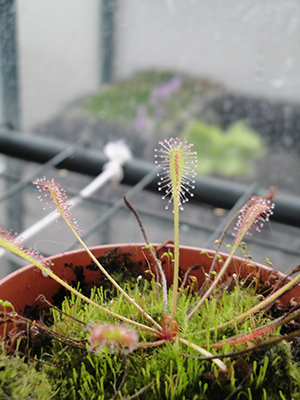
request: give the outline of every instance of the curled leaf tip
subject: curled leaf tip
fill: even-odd
[[[271,200],[266,197],[253,196],[250,199],[241,210],[238,219],[235,229],[237,231],[233,234],[237,240],[241,240],[245,234],[252,235],[253,228],[259,233],[265,222],[269,221],[269,219],[273,212],[275,205]]]
[[[57,208],[57,211],[62,215],[66,222],[67,222],[72,226],[74,230],[78,233],[83,230],[78,226],[76,218],[72,216],[69,210],[71,208],[71,204],[68,201],[67,193],[65,189],[61,187],[61,183],[57,183],[54,178],[48,179],[44,177],[33,182],[36,186],[39,192],[43,194],[37,197],[42,201],[44,197],[46,200],[46,205],[51,208],[54,204]]]
[[[12,251],[22,257],[22,256],[26,255],[34,259],[51,271],[51,267],[52,263],[48,260],[45,260],[43,256],[35,249],[31,247],[25,249],[25,240],[21,237],[16,234],[18,233],[12,233],[12,230],[8,231],[2,226],[0,226],[0,245],[4,248]],[[15,249],[15,251],[12,250]]]

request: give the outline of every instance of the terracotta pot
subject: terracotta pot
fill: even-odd
[[[30,265],[20,269],[4,278],[0,282],[0,299],[10,301],[14,306],[16,312],[22,315],[26,306],[34,306],[36,303],[36,299],[41,293],[51,302],[60,289],[60,285],[49,277],[45,277],[36,266]],[[97,285],[101,277],[101,273],[91,260],[87,253],[83,249],[74,251],[63,253],[50,258],[53,264],[52,271],[70,284],[76,285],[79,276],[84,279],[84,283],[88,285]],[[200,266],[189,274],[195,276],[200,284],[203,282],[204,278],[203,270],[208,271],[210,267],[215,252],[211,250],[205,250],[193,247],[181,246],[180,251],[180,264],[181,276],[183,277],[185,271],[194,266]],[[239,257],[234,257],[227,272],[231,274],[236,273],[240,278],[244,278],[254,276],[263,281],[270,281],[272,284],[285,275],[270,268]],[[144,249],[145,244],[114,244],[90,248],[97,258],[101,257],[109,251],[119,248],[121,253],[125,253],[143,270],[153,269],[153,260],[148,249]],[[292,298],[298,303],[300,300],[300,285],[298,285],[280,299],[287,306]],[[172,283],[172,272],[168,265],[169,263],[165,256],[163,265],[167,278],[168,284]],[[220,252],[221,257],[225,261],[228,255]],[[167,251],[166,247],[159,251],[160,255]],[[221,262],[217,263],[216,270],[220,267]],[[172,251],[172,246],[167,247]],[[0,306],[0,311],[4,310]],[[155,249],[158,246],[154,244]]]

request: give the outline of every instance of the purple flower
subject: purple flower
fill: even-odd
[[[151,96],[151,100],[155,102],[156,101],[162,100],[166,98],[171,96],[173,93],[179,89],[183,82],[183,79],[179,76],[174,76],[167,82],[158,86],[152,91]]]

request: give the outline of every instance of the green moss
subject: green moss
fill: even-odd
[[[228,372],[221,374],[211,362],[197,359],[198,353],[181,345],[176,341],[159,347],[140,349],[126,356],[119,353],[112,354],[105,346],[99,354],[91,353],[65,342],[62,337],[61,341],[51,340],[52,345],[40,359],[51,362],[53,366],[40,364],[40,375],[32,368],[30,379],[34,383],[38,376],[48,384],[46,374],[52,387],[51,393],[57,392],[55,398],[63,400],[92,399],[111,399],[124,378],[124,383],[120,391],[121,398],[125,398],[150,385],[138,398],[150,400],[169,399],[223,399],[235,392],[240,393],[239,398],[250,398],[250,392],[253,399],[262,398],[264,391],[269,399],[280,399],[279,389],[286,399],[292,399],[291,394],[299,386],[290,373],[291,363],[288,344],[284,343],[257,354],[252,354],[243,358],[243,370],[237,361],[233,362]],[[176,319],[179,325],[180,335],[201,346],[210,346],[226,334],[231,335],[242,332],[248,332],[250,328],[247,322],[238,327],[232,327],[217,333],[202,333],[209,327],[216,326],[252,306],[258,301],[250,289],[242,291],[235,289],[233,291],[215,292],[213,301],[207,301],[198,318],[194,318],[190,321],[186,320],[187,310],[194,300],[192,296],[186,293],[182,294],[177,308]],[[161,294],[153,282],[143,279],[134,285],[126,283],[125,290],[142,305],[147,304],[147,308],[158,321],[163,320]],[[81,300],[72,296],[64,301],[62,308],[64,312],[88,323],[116,323],[110,317],[89,305],[81,304]],[[144,318],[121,296],[117,295],[112,299],[102,288],[93,291],[91,297],[99,303],[113,311],[145,323]],[[87,347],[88,329],[83,329],[82,325],[57,311],[53,311],[54,330],[61,335],[66,335]],[[154,341],[151,335],[139,330],[140,341]],[[262,315],[253,320],[257,325],[267,321]],[[12,381],[18,372],[13,370]],[[186,354],[197,358],[188,358]],[[28,365],[23,364],[24,368],[28,369]],[[35,399],[45,398],[41,395]],[[228,347],[222,351],[230,351]]]
[[[55,394],[51,387],[46,374],[44,370],[38,370],[36,367],[36,362],[26,362],[26,360],[17,355],[11,356],[7,355],[2,349],[0,352],[0,399],[5,400],[27,400],[31,399],[48,400],[54,398]]]
[[[90,97],[82,107],[89,114],[101,118],[117,120],[126,120],[131,121],[136,117],[139,106],[144,105],[149,116],[153,116],[157,108],[151,98],[151,94],[155,88],[166,83],[175,76],[178,76],[173,72],[148,71],[139,73],[134,76],[130,79],[116,82],[104,88],[99,92]],[[214,86],[207,81],[193,78],[180,74],[179,75],[182,79],[182,85],[175,91],[173,95],[163,99],[164,111],[171,118],[177,115],[189,104],[194,97],[202,94]]]
[[[270,348],[247,354],[238,358],[228,359],[228,372],[220,372],[211,361],[199,359],[199,353],[175,340],[158,347],[141,348],[127,355],[118,352],[112,353],[108,346],[104,346],[99,353],[87,352],[89,345],[89,324],[118,323],[112,317],[88,304],[83,304],[80,298],[71,296],[62,303],[63,314],[56,310],[52,310],[53,324],[50,328],[47,342],[43,336],[40,343],[42,347],[38,352],[39,363],[29,363],[17,356],[9,357],[2,354],[4,361],[0,366],[1,391],[6,390],[4,399],[46,399],[53,398],[61,400],[94,399],[111,399],[119,392],[119,398],[127,398],[140,391],[139,400],[187,399],[222,400],[228,397],[243,399],[298,399],[300,390],[300,369],[298,363],[291,358],[291,343],[282,342]],[[237,326],[230,326],[220,331],[209,332],[208,328],[214,327],[237,316],[257,303],[259,299],[251,287],[242,286],[235,287],[231,290],[217,289],[196,315],[190,321],[186,317],[190,308],[195,303],[195,296],[186,290],[181,295],[178,301],[175,318],[178,324],[180,336],[199,346],[206,347],[214,354],[225,354],[243,349],[244,345],[239,344],[232,349],[227,345],[217,350],[211,348],[214,343],[222,341],[224,337],[247,333],[256,327],[268,322],[268,318],[261,313]],[[163,320],[161,287],[153,281],[148,281],[145,277],[141,279],[134,275],[127,283],[123,285],[128,294],[154,317],[160,324]],[[91,298],[102,306],[144,324],[148,324],[145,318],[120,294],[112,291],[109,286],[91,290]],[[128,256],[110,252],[101,261],[114,264],[118,259],[121,263]],[[118,278],[130,274],[131,262],[123,262],[115,271]],[[140,342],[151,342],[158,340],[150,333],[137,328]],[[26,396],[18,397],[24,385],[27,389]],[[35,347],[29,351],[32,356],[40,338],[35,338]],[[85,327],[70,316],[86,323]],[[167,295],[172,298],[172,288]],[[52,330],[58,335],[55,339]],[[14,389],[17,395],[12,395]]]

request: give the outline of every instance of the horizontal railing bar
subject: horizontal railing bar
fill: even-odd
[[[26,186],[39,176],[46,173],[49,169],[53,168],[67,158],[74,155],[84,143],[82,139],[73,144],[65,148],[65,149],[58,153],[48,161],[38,167],[32,172],[19,180],[6,190],[3,195],[0,195],[0,203],[6,200],[22,190]]]
[[[300,249],[285,245],[281,242],[275,243],[260,236],[251,236],[247,237],[247,243],[259,245],[261,247],[270,249],[274,249],[289,254],[300,256]],[[104,222],[107,218],[106,212],[110,215],[112,210],[114,216],[117,212],[123,200],[120,200],[116,203],[109,200],[100,199],[96,196],[91,196],[84,201],[89,203],[95,207],[101,204],[108,207],[101,218],[103,217],[104,221],[97,221],[97,227],[99,227],[99,223]],[[185,218],[185,213],[182,213],[181,225],[186,225],[193,229],[199,230],[208,234],[211,238],[216,236],[216,227],[202,221],[195,222]],[[144,209],[136,208],[142,218],[153,218],[158,219],[162,222],[173,224],[173,218],[171,213],[162,213],[155,210],[148,211]],[[93,226],[86,230],[81,235],[83,239],[87,239],[95,230],[94,226]],[[69,187],[68,192],[70,196],[75,196],[78,192]],[[131,189],[135,195],[137,187],[132,187],[126,194],[130,199]],[[29,182],[26,188],[35,192],[35,188]],[[226,236],[226,240],[230,242],[232,239],[232,234],[228,233]],[[9,175],[10,179],[17,182],[18,178],[15,176]],[[75,241],[71,246],[63,250],[66,251],[75,245]],[[208,248],[209,243],[207,241],[204,246],[204,247]],[[0,176],[6,178],[8,175],[5,173]],[[45,256],[49,256],[52,254],[45,254]],[[277,224],[276,231],[279,229]],[[219,232],[221,230],[217,228]]]
[[[15,132],[1,129],[0,134],[0,153],[10,156],[34,162],[45,163],[71,144],[47,138],[24,134],[21,135]],[[194,191],[193,203],[207,204],[217,208],[231,209],[238,200],[247,190],[248,186],[246,185],[215,178],[198,176],[196,180],[196,187]],[[91,176],[96,176],[101,172],[104,165],[108,160],[106,156],[100,151],[92,149],[82,149],[72,157],[66,159],[57,165],[57,168],[64,168],[72,171]],[[278,195],[276,199],[276,211],[272,220],[293,226],[300,227],[300,200],[297,196]],[[134,159],[124,165],[124,177],[122,183],[133,186],[145,176],[155,170],[154,164],[141,160]],[[154,178],[144,189],[157,193],[157,183],[158,179]],[[267,190],[258,189],[255,194],[258,195],[265,195]]]

